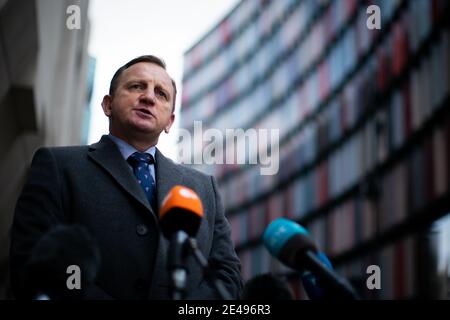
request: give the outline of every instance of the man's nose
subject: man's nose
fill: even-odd
[[[145,103],[153,105],[155,100],[155,94],[153,89],[150,85],[141,95],[140,97],[140,101]]]

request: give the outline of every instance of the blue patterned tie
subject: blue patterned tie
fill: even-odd
[[[134,173],[146,196],[152,208],[154,208],[155,200],[155,183],[153,178],[151,174],[149,166],[155,162],[151,154],[146,153],[136,152],[129,156],[127,160],[133,168]]]

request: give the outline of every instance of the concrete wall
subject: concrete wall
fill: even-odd
[[[89,25],[87,14],[89,1],[60,0],[0,0],[0,185],[0,299],[6,297],[8,266],[9,232],[15,203],[24,182],[33,153],[39,146],[71,145],[80,143],[83,114],[87,104],[87,76]],[[80,6],[81,29],[69,30],[66,26],[66,21],[69,16],[66,12],[67,7],[74,4]]]

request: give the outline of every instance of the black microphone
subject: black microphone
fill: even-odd
[[[21,286],[27,298],[39,300],[83,299],[88,286],[94,283],[96,277],[100,266],[100,252],[99,247],[85,227],[78,225],[58,225],[53,227],[40,238],[33,249],[31,255],[24,268]]]
[[[196,235],[200,225],[203,214],[203,209],[201,201],[197,194],[192,190],[186,187],[180,186],[175,186],[170,191],[163,201],[160,211],[160,224],[163,235],[170,241],[168,256],[168,268],[171,275],[172,289],[172,296],[174,300],[184,299],[187,277],[187,272],[185,262],[187,256],[189,252],[189,238]]]
[[[333,300],[333,294],[327,288],[327,286],[323,286],[313,273],[307,270],[301,274],[301,278],[302,284],[310,300]],[[333,266],[327,256],[322,252],[318,252],[316,255],[319,259],[328,269],[333,270]]]
[[[309,234],[307,230],[298,224],[290,220],[283,218],[278,218],[271,223],[266,229],[263,236],[263,241],[265,246],[272,255],[288,266],[299,271],[309,270],[315,275],[322,285],[327,287],[334,297],[338,299],[358,299],[356,292],[345,280],[340,277],[332,270],[325,265],[317,255],[317,250],[313,241],[309,238]]]

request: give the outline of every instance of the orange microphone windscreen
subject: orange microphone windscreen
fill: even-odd
[[[160,209],[160,215],[159,213],[161,227],[163,232],[166,237],[172,233],[181,230],[186,232],[190,236],[194,236],[197,232],[203,216],[203,207],[200,199],[194,191],[184,186],[177,185],[171,189],[164,199]]]

